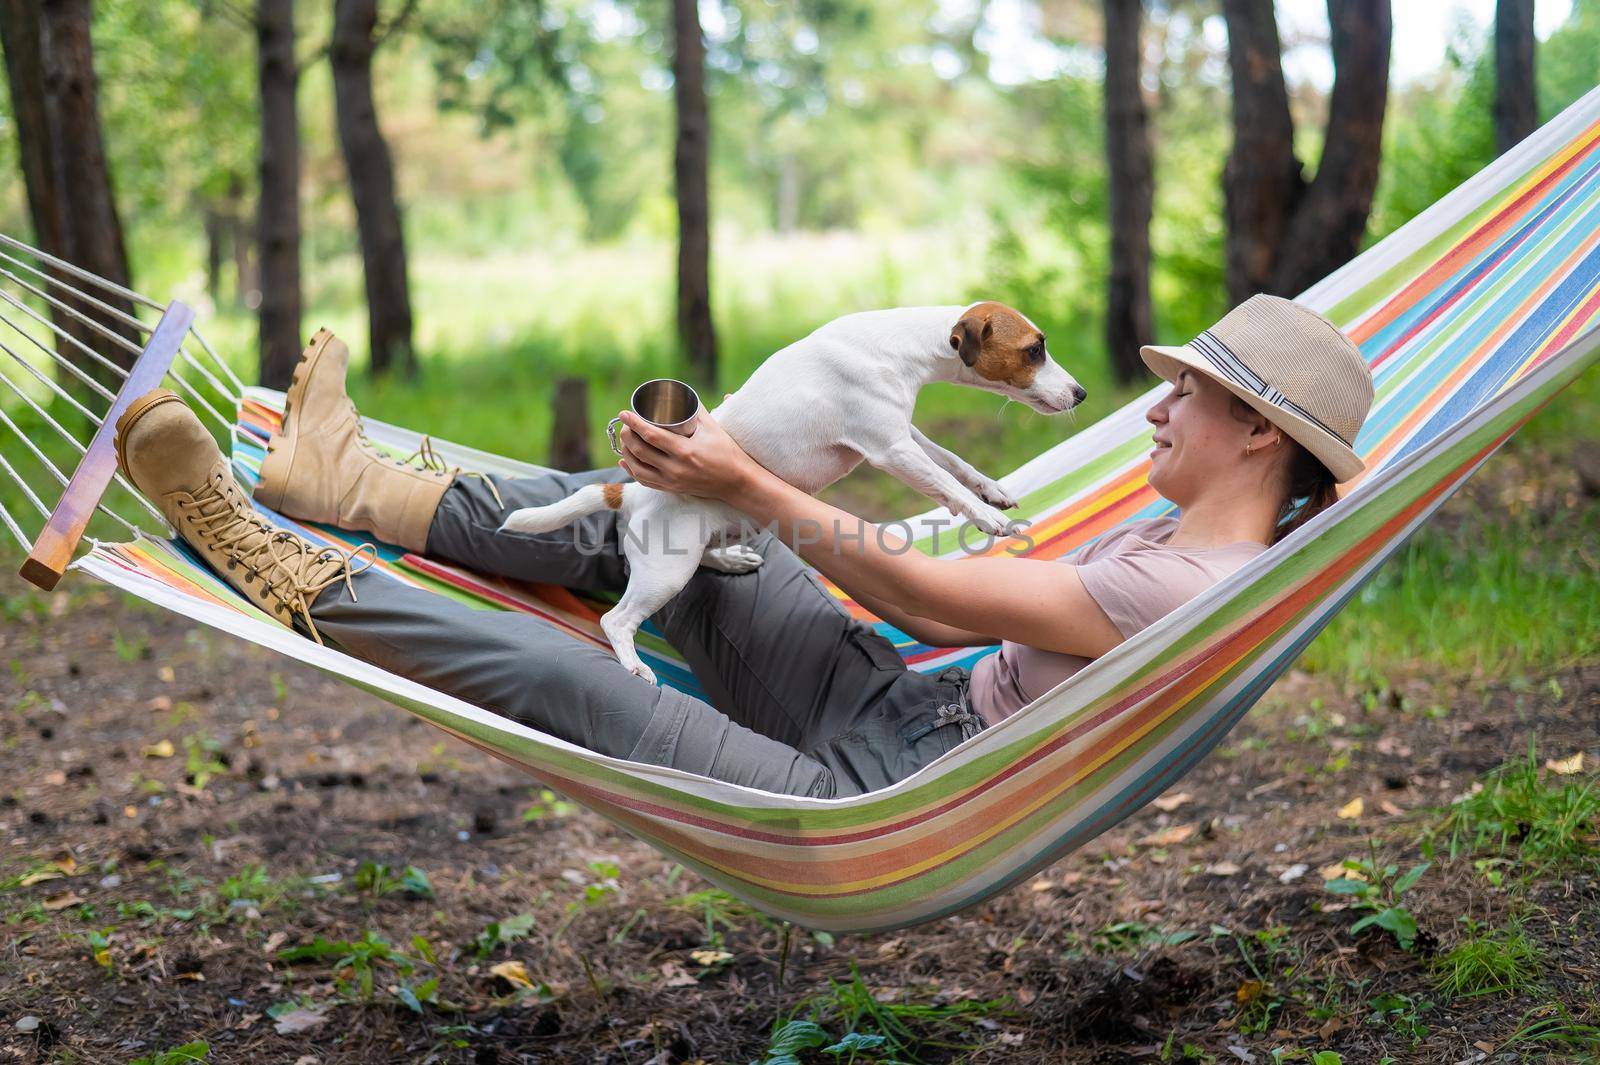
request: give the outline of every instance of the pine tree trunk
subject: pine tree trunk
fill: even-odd
[[[1495,76],[1494,127],[1496,151],[1500,155],[1533,132],[1538,126],[1535,68],[1536,42],[1534,30],[1534,0],[1497,0],[1494,39]]]
[[[5,51],[10,92],[19,145],[19,158],[36,242],[40,249],[124,287],[129,287],[129,269],[120,222],[115,205],[98,113],[98,85],[93,63],[88,0],[0,0],[0,45]],[[61,330],[117,365],[130,366],[136,355],[68,311],[52,308],[52,319]],[[111,334],[138,346],[142,334],[115,315],[69,296],[60,288],[46,285],[52,294]],[[50,275],[78,288],[91,287],[96,298],[128,316],[135,310],[129,300],[78,281],[65,272],[52,270]],[[57,349],[107,385],[116,384],[113,375],[65,341]]]
[[[554,412],[550,458],[550,464],[554,469],[575,472],[592,468],[589,448],[588,383],[587,378],[568,376],[558,380],[554,396]]]
[[[391,156],[376,117],[371,71],[378,0],[336,0],[334,29],[330,53],[333,72],[338,131],[357,214],[369,314],[370,370],[375,375],[393,368],[410,377],[417,369],[412,345],[413,326],[402,221],[396,197]]]
[[[1142,0],[1105,0],[1105,110],[1111,239],[1106,328],[1106,339],[1113,372],[1118,382],[1127,383],[1144,378],[1149,373],[1138,353],[1140,346],[1153,342],[1153,324],[1149,282],[1151,254],[1149,232],[1153,206],[1153,163],[1141,82],[1142,56],[1140,38],[1142,15]]]
[[[1226,279],[1231,302],[1237,303],[1257,292],[1270,291],[1277,252],[1303,185],[1301,166],[1293,151],[1293,128],[1281,63],[1281,50],[1272,0],[1224,0],[1223,7],[1228,33],[1232,90],[1232,123],[1235,140],[1224,167]]]
[[[260,182],[256,227],[260,284],[259,321],[259,374],[262,385],[286,390],[300,354],[302,305],[300,262],[299,157],[300,151],[296,107],[298,72],[294,51],[293,0],[259,0],[257,14],[259,95],[261,112]]]
[[[715,383],[717,356],[709,293],[709,210],[708,197],[709,121],[704,83],[704,44],[695,0],[672,0],[674,31],[673,66],[677,124],[675,163],[675,188],[680,226],[678,264],[678,323],[680,343],[696,383],[709,386]]]
[[[1293,150],[1293,132],[1271,0],[1225,0],[1234,93],[1234,146],[1225,168],[1229,292],[1236,303],[1259,291],[1292,298],[1355,256],[1366,228],[1379,175],[1392,34],[1391,0],[1328,0],[1335,76],[1322,154],[1315,180],[1306,183]]]

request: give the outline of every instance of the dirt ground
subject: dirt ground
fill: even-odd
[[[830,981],[929,1009],[905,1018],[917,1060],[990,1062],[1259,1061],[1334,1050],[1347,1062],[1588,1060],[1585,1049],[1531,1040],[1539,1025],[1600,1023],[1600,873],[1591,865],[1545,877],[1526,887],[1527,930],[1547,951],[1537,988],[1447,1001],[1429,984],[1430,960],[1460,937],[1463,917],[1496,924],[1511,904],[1469,857],[1442,854],[1405,899],[1422,929],[1411,953],[1377,928],[1351,935],[1352,912],[1322,885],[1326,867],[1368,853],[1369,840],[1406,868],[1431,814],[1536,739],[1540,757],[1600,751],[1600,665],[1475,691],[1412,682],[1395,689],[1342,695],[1324,681],[1292,671],[1221,748],[1165,798],[1088,847],[986,905],[911,932],[831,938],[775,926],[703,892],[706,884],[597,817],[541,794],[532,781],[397,710],[306,668],[79,580],[71,595],[28,600],[11,577],[0,584],[12,607],[0,637],[0,656],[10,661],[0,727],[0,1061],[123,1062],[202,1039],[213,1062],[745,1062],[762,1060],[776,1020],[827,999],[830,1042],[849,1031]],[[290,961],[281,952],[325,941],[359,941],[371,931],[408,957],[397,962],[367,940],[370,999],[342,946]],[[850,1060],[807,1050],[800,1061]]]

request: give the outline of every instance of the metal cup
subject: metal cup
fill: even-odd
[[[679,380],[668,378],[660,378],[644,382],[635,389],[629,405],[635,414],[654,425],[683,436],[692,436],[695,429],[694,420],[700,408],[700,398],[691,386]],[[621,418],[614,418],[607,424],[606,431],[611,448],[619,456],[622,452],[617,433]]]

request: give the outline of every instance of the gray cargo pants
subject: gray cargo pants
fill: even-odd
[[[675,768],[769,791],[824,797],[846,796],[882,788],[907,776],[985,727],[966,701],[967,671],[957,666],[929,676],[909,670],[893,647],[870,626],[852,618],[792,551],[767,532],[749,542],[766,560],[755,572],[731,576],[700,567],[689,584],[652,619],[692,668],[710,703],[630,674],[608,653],[526,614],[484,610],[368,572],[354,577],[354,597],[339,583],[321,593],[311,611],[322,637],[357,657],[535,728],[602,753]],[[502,509],[478,477],[459,476],[445,494],[430,527],[427,554],[489,573],[583,590],[621,592],[628,579],[614,511],[603,511],[550,534],[499,532],[504,513],[564,497],[585,484],[626,479],[620,468],[587,472],[493,479],[506,505]]]

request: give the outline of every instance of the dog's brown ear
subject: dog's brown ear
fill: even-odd
[[[950,338],[951,347],[957,351],[964,364],[969,367],[975,365],[981,355],[982,345],[992,335],[993,326],[991,321],[976,314],[970,314],[957,321]]]

